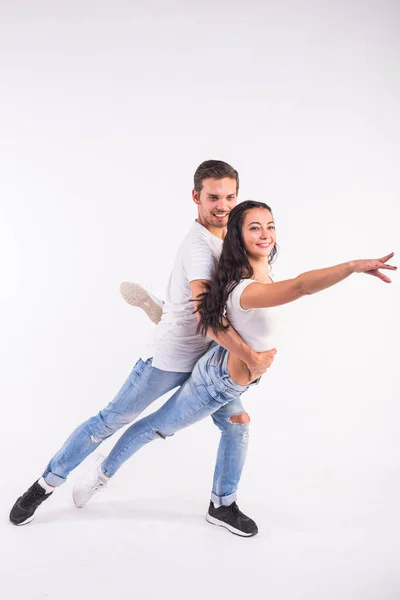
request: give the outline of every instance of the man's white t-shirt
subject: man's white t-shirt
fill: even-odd
[[[204,337],[196,332],[198,323],[189,283],[196,280],[210,280],[214,269],[222,250],[223,241],[212,234],[203,226],[195,221],[178,250],[172,272],[168,284],[165,303],[163,307],[163,315],[150,342],[141,357],[145,359],[153,357],[152,366],[162,370],[176,372],[191,372],[196,362],[204,353],[212,340],[209,336]]]

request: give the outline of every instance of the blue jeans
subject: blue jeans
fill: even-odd
[[[228,352],[216,344],[210,348],[196,364],[190,377],[159,410],[131,425],[121,437],[102,464],[103,473],[111,478],[123,463],[149,442],[158,439],[164,439],[210,415],[222,432],[218,453],[211,499],[219,504],[230,505],[236,498],[236,492],[247,453],[248,439],[248,424],[232,423],[229,418],[244,411],[239,396],[249,387],[239,385],[232,380],[227,370]]]
[[[50,461],[43,474],[45,481],[49,484],[56,487],[64,483],[70,472],[74,469],[104,441],[121,428],[135,420],[141,412],[154,401],[174,388],[183,384],[190,377],[190,373],[166,372],[152,366],[152,358],[145,361],[139,359],[128,378],[115,398],[108,406],[76,428],[61,448]],[[212,415],[214,422],[221,430],[221,437],[215,470],[213,489],[215,500],[221,497],[220,504],[227,503],[227,498],[223,499],[224,495],[230,496],[231,490],[236,490],[246,456],[248,436],[248,424],[231,423],[230,417],[244,411],[240,398],[235,398]],[[118,453],[118,448],[125,444],[126,437],[133,427],[131,425],[112,450],[110,457]],[[125,454],[119,464],[129,457]],[[173,401],[173,396],[168,402]]]

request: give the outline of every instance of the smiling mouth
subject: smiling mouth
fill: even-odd
[[[214,216],[218,218],[223,218],[227,217],[229,213],[227,212],[223,212],[225,213],[213,213],[213,217]]]

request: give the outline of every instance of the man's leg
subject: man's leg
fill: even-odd
[[[48,498],[53,487],[57,487],[64,483],[69,473],[75,468],[105,440],[122,427],[136,418],[149,404],[169,391],[180,385],[189,377],[190,373],[178,373],[162,371],[152,367],[150,358],[146,362],[139,360],[114,400],[105,408],[76,428],[53,458],[49,462],[40,480],[34,483],[25,494],[18,499],[10,513],[10,519],[16,526],[31,521],[35,511],[42,501]]]
[[[129,376],[115,398],[100,412],[77,427],[54,457],[50,461],[43,475],[44,480],[49,484],[57,487],[63,483],[70,472],[74,469],[105,440],[121,428],[136,419],[142,411],[154,401],[169,391],[180,385],[189,377],[190,373],[177,373],[163,371],[152,367],[151,360],[144,361],[139,359]]]

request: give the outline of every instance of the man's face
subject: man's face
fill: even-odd
[[[202,180],[203,186],[200,193],[193,190],[192,194],[193,200],[198,206],[198,222],[209,229],[215,228],[219,229],[227,227],[228,215],[237,202],[237,183],[235,179],[229,178],[215,179],[210,178]]]

